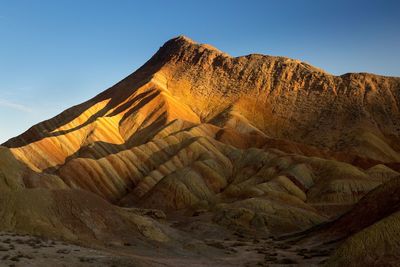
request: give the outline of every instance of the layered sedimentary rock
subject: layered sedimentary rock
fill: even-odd
[[[328,262],[328,266],[396,266],[400,260],[400,234],[400,176],[397,176],[384,184],[373,190],[357,203],[354,208],[336,220],[326,225],[314,233],[312,239],[321,241],[327,241],[340,240],[347,238],[339,247],[331,257]]]
[[[68,189],[56,190],[40,189],[36,188],[7,191],[1,191],[0,198],[0,228],[4,231],[14,231],[28,234],[61,239],[83,244],[100,245],[109,244],[122,245],[126,242],[141,242],[152,241],[165,242],[169,239],[155,221],[125,209],[115,207],[103,199],[89,192]]]
[[[71,190],[58,176],[44,173],[36,173],[14,158],[8,148],[0,147],[0,231],[15,231],[21,233],[61,239],[84,244],[98,245],[111,243],[120,244],[127,242],[141,242],[145,243],[149,241],[166,242],[169,238],[162,230],[154,220],[142,216],[135,210],[120,208],[112,205],[105,200],[90,192],[79,190]]]
[[[5,143],[17,157],[31,166],[41,170],[63,164],[67,158],[75,156],[83,147],[98,144],[97,156],[111,152],[105,143],[129,147],[147,142],[153,133],[176,118],[193,123],[206,122],[222,127],[234,128],[241,133],[256,133],[276,138],[283,138],[334,150],[348,150],[363,156],[383,161],[398,161],[397,145],[399,129],[399,95],[400,79],[363,73],[334,76],[300,61],[279,57],[252,55],[234,58],[227,55],[210,46],[197,44],[185,37],[178,37],[167,42],[143,67],[114,86],[89,101],[65,111],[56,117],[35,126],[22,135]]]
[[[65,189],[69,187],[58,176],[45,173],[38,173],[33,171],[15,158],[8,148],[0,146],[0,190],[17,190],[25,188],[36,188],[59,189]]]
[[[303,230],[335,217],[347,210],[370,190],[398,175],[400,116],[399,108],[400,79],[363,73],[334,76],[301,61],[280,57],[257,55],[232,57],[211,46],[199,44],[185,37],[178,37],[166,42],[149,61],[134,73],[89,101],[71,108],[51,119],[34,126],[26,132],[4,143],[15,157],[36,172],[57,177],[69,188],[90,191],[115,204],[131,207],[159,208],[168,211],[206,209],[214,214],[213,220],[221,225],[255,227],[279,234]]]
[[[259,244],[257,256],[264,247],[264,261],[274,261],[269,241],[261,244],[260,236],[279,236],[294,233],[299,247],[326,246],[326,242],[340,246],[327,261],[330,266],[395,265],[399,260],[399,226],[400,124],[400,78],[386,77],[364,73],[355,73],[335,76],[300,61],[287,58],[259,55],[232,57],[209,45],[199,44],[181,35],[165,43],[151,59],[130,76],[93,98],[33,127],[21,135],[6,142],[0,152],[0,229],[38,235],[109,248],[115,246],[119,253],[133,244],[135,254],[140,246],[145,248],[145,254],[155,248],[164,250],[163,264],[174,266],[167,251],[175,251],[179,257],[199,250],[192,255],[196,260],[206,252],[210,255],[220,255],[208,246],[209,238],[219,238],[227,242],[234,236],[244,239],[243,232],[255,236],[252,245]],[[207,264],[239,264],[245,263],[225,256],[235,250],[230,249],[223,254],[222,261],[211,259]],[[303,254],[292,249],[281,252],[275,263],[289,263],[283,257],[289,253],[298,261]],[[214,248],[225,249],[225,244],[211,240]],[[310,264],[321,260],[311,260],[304,254]],[[191,265],[179,259],[181,266]]]

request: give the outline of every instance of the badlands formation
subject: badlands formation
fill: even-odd
[[[294,264],[340,266],[397,266],[400,262],[400,182],[400,78],[386,77],[365,73],[352,73],[336,76],[303,62],[287,58],[254,54],[240,57],[232,57],[209,45],[199,44],[181,35],[165,43],[153,57],[134,73],[95,97],[29,129],[24,133],[4,143],[0,150],[1,230],[61,240],[96,249],[112,255],[114,264],[125,266],[261,266]],[[99,266],[106,263],[93,261],[78,263]]]

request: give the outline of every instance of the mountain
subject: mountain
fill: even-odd
[[[256,55],[233,58],[208,45],[199,45],[185,37],[178,37],[167,42],[143,67],[114,86],[89,101],[65,111],[55,118],[39,124],[20,136],[10,140],[4,144],[15,149],[15,154],[33,167],[44,169],[62,164],[81,149],[97,142],[122,145],[129,147],[144,143],[151,137],[142,138],[134,137],[139,134],[152,133],[177,119],[196,124],[207,123],[221,127],[230,127],[241,133],[257,133],[262,136],[284,139],[339,151],[353,152],[362,156],[387,162],[396,161],[400,158],[393,145],[398,142],[399,124],[399,93],[400,79],[380,76],[364,73],[333,76],[302,62],[286,58]],[[30,152],[26,146],[33,144],[45,154],[44,158],[25,155],[25,160],[19,151]],[[46,149],[54,149],[53,157],[47,157]],[[108,154],[104,144],[103,151],[99,155]]]
[[[166,232],[181,231],[193,237],[194,231],[187,228],[200,226],[205,236],[214,228],[275,236],[299,232],[336,220],[356,208],[355,204],[369,192],[400,175],[400,111],[400,78],[386,77],[365,73],[353,73],[335,76],[301,61],[286,58],[253,54],[240,57],[232,57],[209,45],[196,43],[183,35],[166,42],[149,61],[136,71],[115,85],[91,99],[31,128],[2,145],[18,167],[30,172],[24,183],[25,187],[48,191],[44,194],[68,195],[62,200],[47,197],[52,201],[74,201],[78,191],[87,202],[95,201],[113,211],[117,218],[126,218],[125,209],[142,210],[161,210],[185,223],[174,230],[166,227]],[[335,237],[345,238],[351,234],[339,234]],[[362,231],[368,225],[364,225],[354,232]]]

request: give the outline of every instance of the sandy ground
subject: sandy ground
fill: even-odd
[[[1,232],[0,235],[0,266],[27,266],[49,267],[52,266],[56,267],[61,266],[142,266],[142,264],[137,265],[131,259],[119,256],[115,257],[112,253],[78,246],[60,241],[42,239],[38,237],[26,235],[19,235],[12,233]]]
[[[42,239],[38,237],[5,232],[0,232],[0,266],[30,266],[47,267],[70,266],[159,266],[275,266],[319,266],[326,258],[332,249],[326,248],[322,249],[308,249],[280,241],[275,241],[270,238],[256,238],[247,236],[240,233],[234,233],[229,237],[213,239],[205,238],[200,245],[192,242],[185,245],[185,249],[190,253],[186,255],[166,255],[155,250],[143,252],[142,248],[128,247],[118,248],[92,249],[54,240]],[[192,253],[201,250],[200,254]]]

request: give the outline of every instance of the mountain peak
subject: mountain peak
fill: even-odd
[[[206,51],[217,54],[222,55],[226,57],[230,57],[229,55],[213,46],[209,44],[201,43],[197,42],[192,39],[188,37],[183,35],[178,36],[173,38],[164,43],[164,44],[157,53],[158,55],[162,54],[164,56],[170,56],[174,54],[183,54],[181,53],[190,54],[197,54],[202,53]]]
[[[190,43],[193,44],[199,44],[192,39],[184,35],[180,35],[178,36],[173,38],[168,41],[184,42]]]

